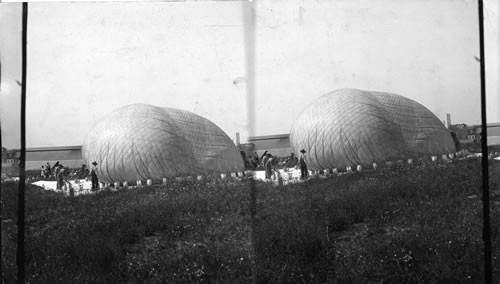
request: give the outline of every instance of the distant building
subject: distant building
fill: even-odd
[[[467,125],[462,123],[460,124],[449,125],[449,130],[455,132],[458,139],[461,144],[470,144],[476,142],[480,142],[481,136],[481,125]],[[488,145],[500,145],[500,123],[488,123],[487,126],[487,134],[488,136],[487,141]]]
[[[274,156],[283,157],[289,156],[292,150],[290,144],[289,138],[289,134],[275,134],[277,135],[256,136],[248,137],[248,144],[240,144],[247,148],[254,147],[254,151],[260,155],[267,150],[270,153]]]
[[[18,163],[20,156],[20,152],[17,150],[10,150],[3,148],[2,149],[2,167],[8,166],[12,166]]]
[[[480,135],[480,130],[481,130],[480,126],[468,126],[465,124],[458,124],[454,125],[449,125],[449,130],[455,133],[458,140],[459,140],[460,144],[465,144],[472,143],[476,141],[479,141]],[[477,132],[479,129],[479,133]]]
[[[488,145],[500,145],[500,122],[496,123],[492,123],[487,125]]]
[[[79,168],[83,164],[81,146],[58,146],[54,147],[44,147],[26,148],[26,170],[40,169],[40,167],[48,162],[52,165],[57,161],[58,161],[65,166],[72,168]],[[19,164],[20,154],[20,149],[12,149],[10,150],[2,151],[2,167],[7,167]]]

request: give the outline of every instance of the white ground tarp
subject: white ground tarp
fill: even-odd
[[[253,171],[253,177],[255,180],[271,182],[275,184],[278,184],[279,182],[278,178],[281,177],[284,186],[285,185],[290,183],[294,183],[301,182],[300,177],[301,173],[300,169],[293,168],[289,168],[287,169],[280,169],[278,170],[279,174],[274,171],[273,170],[273,175],[270,180],[266,180],[265,177],[265,171]],[[310,170],[309,175],[312,176],[312,172]]]
[[[300,182],[300,169],[290,168],[288,169],[282,169],[278,170],[279,174],[282,179],[284,185],[291,183]],[[79,180],[70,180],[69,183],[73,189],[75,195],[88,194],[93,193],[90,191],[91,187],[91,181],[83,180],[85,179]],[[69,187],[67,183],[62,190],[56,189],[56,181],[38,181],[31,184],[42,187],[47,190],[69,194]],[[265,176],[265,171],[253,171],[253,179],[261,181],[266,181]],[[267,181],[278,185],[278,174],[273,171],[273,175],[271,179]]]
[[[66,183],[62,190],[58,189],[56,189],[57,186],[56,181],[38,181],[31,184],[39,186],[47,190],[58,192],[62,192],[66,194],[69,194],[69,190],[70,186],[73,188],[75,196],[83,194],[88,194],[92,193],[90,190],[92,186],[91,181],[83,180],[70,180],[69,183],[70,184]]]

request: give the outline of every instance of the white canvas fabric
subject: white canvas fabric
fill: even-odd
[[[161,182],[163,177],[171,177],[237,171],[243,170],[244,166],[240,153],[229,137],[217,126],[208,120],[191,112],[169,108],[163,108],[145,104],[136,104],[119,108],[97,123],[87,136],[83,144],[82,151],[84,162],[89,165],[95,160],[98,164],[100,182],[119,182],[151,179],[156,182]]]
[[[425,107],[414,101],[399,95],[387,93],[365,91],[353,89],[341,89],[327,94],[319,98],[307,107],[299,116],[293,125],[290,134],[290,140],[293,151],[297,153],[304,148],[308,154],[308,167],[315,170],[360,165],[370,165],[375,162],[414,157],[425,155],[435,155],[455,152],[454,144],[450,133],[436,116]]]

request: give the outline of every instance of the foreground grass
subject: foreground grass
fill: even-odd
[[[27,191],[26,212],[26,257],[27,279],[33,282],[118,282],[140,280],[171,282],[252,282],[256,274],[260,282],[365,282],[369,281],[404,282],[482,282],[482,262],[480,164],[476,159],[418,169],[394,168],[337,177],[279,188],[257,183],[257,213],[253,226],[250,217],[250,188],[246,183],[214,182],[207,184],[193,181],[175,182],[168,186],[103,193],[91,196],[79,196],[73,200],[30,186]],[[15,249],[12,242],[15,238],[16,184],[2,184],[2,197],[5,202],[2,217],[13,220],[4,235],[4,276],[7,282],[15,280]],[[499,206],[493,202],[492,221],[495,279],[500,280]],[[493,166],[492,190],[500,185],[500,163]]]
[[[263,202],[258,209],[261,225],[268,230],[261,230],[257,243],[260,268],[264,279],[273,282],[336,282],[414,282],[425,283],[442,281],[447,282],[482,282],[483,275],[481,189],[479,160],[457,162],[451,165],[439,166],[409,170],[404,168],[345,176],[332,181],[326,180],[318,181],[305,187],[295,186],[288,189],[285,195],[277,194]],[[500,264],[499,209],[498,202],[493,204],[492,219],[495,277],[500,280]],[[492,189],[499,187],[500,163],[491,168],[496,173],[492,181]],[[268,202],[274,198],[276,202],[270,207]]]

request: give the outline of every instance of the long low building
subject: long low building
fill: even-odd
[[[49,162],[51,166],[55,164],[58,161],[64,166],[71,168],[79,168],[83,164],[81,146],[57,146],[53,147],[42,147],[26,148],[26,170],[33,170],[40,169],[41,166]],[[18,163],[20,156],[20,149],[15,149],[13,150],[8,150],[4,153],[2,153],[2,167],[7,167]]]
[[[450,130],[454,131],[461,144],[471,143],[475,141],[479,141],[481,134],[481,125],[472,125],[460,124],[450,125]],[[487,141],[488,145],[500,145],[500,122],[498,123],[491,123],[487,124]]]
[[[274,135],[256,136],[248,137],[248,144],[253,144],[254,150],[256,152],[260,155],[266,151],[270,152],[274,156],[282,157],[289,156],[292,151],[289,138],[289,134],[278,134]]]
[[[487,125],[487,131],[488,139],[487,141],[488,145],[500,145],[500,122],[498,123],[492,123]]]

